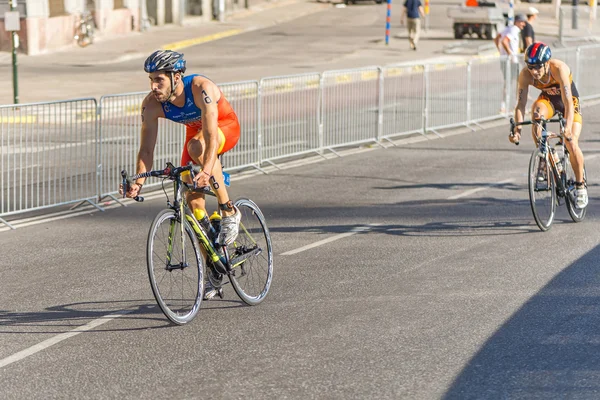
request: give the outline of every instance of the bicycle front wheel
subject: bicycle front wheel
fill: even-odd
[[[546,156],[542,155],[538,148],[532,154],[529,165],[529,195],[532,212],[536,223],[542,232],[550,229],[555,215],[557,199],[555,178]]]
[[[576,202],[575,195],[575,184],[576,180],[575,173],[568,157],[566,156],[563,163],[564,167],[564,174],[566,174],[565,184],[566,198],[566,203],[567,209],[571,218],[575,222],[581,222],[585,218],[587,207],[580,209],[575,206]],[[587,176],[586,171],[584,166],[584,180],[587,184]]]
[[[189,223],[185,220],[182,230],[181,221],[173,209],[164,209],[156,216],[149,232],[147,246],[147,265],[150,282],[155,299],[166,317],[175,324],[185,324],[191,321],[198,313],[203,296],[203,263],[197,239]]]
[[[235,291],[242,301],[249,305],[256,305],[263,301],[269,291],[273,275],[273,258],[270,234],[263,215],[257,205],[249,199],[238,199],[235,203],[236,208],[241,212],[241,219],[239,233],[234,243],[228,246],[228,252],[232,266],[232,271],[229,277]]]

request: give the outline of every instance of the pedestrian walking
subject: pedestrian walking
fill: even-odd
[[[402,26],[404,26],[406,17],[406,25],[407,25],[410,48],[415,51],[417,50],[417,45],[420,36],[421,18],[425,17],[423,6],[420,0],[405,0],[404,7],[400,21]]]

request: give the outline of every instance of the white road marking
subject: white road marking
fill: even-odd
[[[133,310],[129,311],[120,311],[116,313],[107,315],[91,321],[84,325],[76,328],[68,332],[63,333],[41,342],[24,350],[18,352],[10,356],[0,360],[0,369],[8,365],[16,362],[50,347],[60,342],[84,332],[91,330],[114,319],[121,317],[133,311]]]
[[[356,227],[351,230],[351,231],[333,236],[311,244],[301,247],[297,249],[282,253],[280,255],[291,255],[323,245],[334,241],[360,233],[370,231],[374,227],[378,225],[372,224],[368,226]]]
[[[508,180],[501,181],[494,184],[489,185],[471,189],[457,195],[451,196],[446,199],[450,200],[453,200],[468,196],[477,192],[485,190],[493,187],[499,185],[512,182],[516,179],[506,179]]]

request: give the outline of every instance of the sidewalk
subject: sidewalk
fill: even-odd
[[[48,54],[33,56],[19,55],[19,59],[25,62],[30,59],[39,62],[54,60],[59,64],[78,65],[101,65],[116,64],[131,60],[144,58],[159,48],[175,50],[181,50],[194,45],[232,36],[284,22],[332,7],[327,3],[314,3],[301,0],[280,0],[269,3],[263,3],[246,10],[241,10],[231,15],[225,22],[211,21],[207,22],[193,16],[185,19],[183,26],[175,25],[166,25],[158,27],[151,27],[147,32],[136,32],[118,37],[113,36],[105,38],[101,37],[92,45],[85,48],[81,48],[76,46]]]
[[[62,100],[147,90],[147,84],[141,66],[144,58],[160,47],[185,52],[191,72],[205,74],[219,83],[259,79],[272,76],[320,72],[377,65],[381,66],[402,63],[414,63],[428,59],[440,62],[465,60],[474,56],[496,54],[495,46],[491,40],[457,40],[453,38],[452,22],[446,15],[447,3],[432,6],[428,30],[423,32],[418,51],[410,51],[408,44],[406,27],[399,24],[400,2],[393,10],[390,43],[386,46],[384,33],[386,6],[365,2],[346,7],[340,2],[321,2],[313,0],[280,0],[259,4],[231,15],[225,22],[204,22],[194,17],[186,19],[183,26],[168,25],[120,37],[99,38],[97,42],[85,48],[73,47],[49,54],[30,56],[18,54],[20,103]],[[559,21],[553,19],[553,6],[549,4],[535,4],[541,13],[534,26],[537,40],[547,41],[552,47],[557,38]],[[0,80],[11,83],[11,54],[0,52]],[[12,104],[12,84],[0,86],[0,104]],[[530,5],[522,2],[516,7],[517,11]],[[578,44],[570,41],[569,47]]]

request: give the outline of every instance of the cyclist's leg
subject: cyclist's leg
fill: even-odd
[[[565,141],[565,144],[569,151],[569,158],[574,171],[577,184],[575,193],[576,199],[576,207],[581,209],[586,207],[588,203],[588,198],[585,179],[584,181],[584,157],[579,145],[579,139],[582,129],[582,120],[581,115],[576,110],[574,121],[572,127],[572,141]]]
[[[218,295],[222,297],[219,284],[222,277],[211,266],[211,261],[208,259],[206,250],[203,246],[199,246],[202,256],[208,267],[205,283],[204,299],[209,300]],[[188,191],[186,194],[186,200],[192,212],[196,209],[203,209],[206,213],[205,194],[193,193]],[[197,163],[197,161],[193,160],[188,151],[188,143],[197,135],[197,130],[187,127],[186,130],[186,139],[182,153],[181,161],[181,165],[187,165],[189,161]],[[181,176],[188,184],[192,183],[191,175],[189,173],[185,173]]]
[[[186,140],[185,140],[182,152],[181,161],[181,166],[187,165],[191,161],[197,164],[199,164],[197,160],[193,159],[188,150],[189,144],[195,137],[198,133],[197,129],[186,127]],[[188,192],[186,199],[193,213],[194,209],[204,209],[206,212],[205,205],[205,198],[204,194],[194,193]],[[192,183],[191,177],[189,173],[185,173],[181,175],[188,184]]]
[[[579,182],[583,182],[584,176],[584,157],[578,143],[582,128],[582,117],[580,111],[578,98],[573,97],[575,111],[574,120],[572,127],[572,141],[565,141],[565,144],[569,151],[571,164],[575,173],[576,179]]]
[[[221,245],[227,245],[233,242],[237,236],[239,228],[239,224],[241,215],[235,208],[230,200],[224,181],[222,166],[218,157],[211,172],[213,179],[211,183],[219,204],[222,217],[218,241]],[[236,119],[228,124],[219,126],[219,149],[218,154],[222,154],[234,147],[238,140],[240,135],[239,124]],[[190,140],[187,146],[188,153],[199,165],[204,153],[206,140],[200,132]]]
[[[543,117],[546,119],[550,119],[554,116],[555,110],[553,105],[548,98],[541,94],[534,103],[532,107],[532,120],[538,120]],[[541,134],[541,129],[539,125],[533,123],[532,128],[532,138],[535,146]]]
[[[224,181],[222,170],[222,166],[220,160],[217,158],[210,174],[215,178],[211,183],[218,200],[219,204],[225,204],[229,202],[229,196]],[[203,158],[205,146],[205,139],[200,131],[196,135],[187,142],[186,149],[191,159],[197,164],[201,165],[200,160]],[[219,155],[234,147],[227,143],[235,138],[236,143],[239,136],[239,128],[238,131],[237,138],[233,137],[229,131],[228,127],[219,127]],[[234,214],[234,209],[230,210],[223,210],[223,216],[226,217]]]

